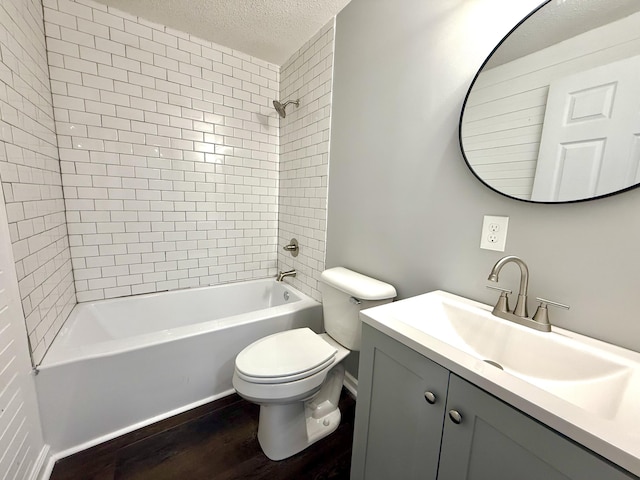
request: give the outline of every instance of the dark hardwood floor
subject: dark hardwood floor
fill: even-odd
[[[289,479],[321,480],[328,479],[348,479],[349,475],[355,406],[355,399],[344,389],[340,403],[342,419],[337,431],[293,457],[277,462],[270,461],[261,451],[256,437],[259,407],[233,395],[135,431],[58,461],[55,466],[50,480],[163,480],[174,479],[197,480],[266,479],[270,480]]]

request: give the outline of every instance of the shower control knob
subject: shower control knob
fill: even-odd
[[[454,410],[451,410],[447,413],[449,413],[450,420],[454,422],[452,423],[459,424],[462,422],[462,417],[460,413],[458,411]]]
[[[436,402],[436,396],[433,392],[429,391],[426,391],[424,394],[426,401],[430,404],[435,404]]]
[[[297,257],[297,256],[299,252],[299,246],[298,241],[294,238],[292,238],[289,244],[284,246],[282,250],[290,252],[293,257]]]

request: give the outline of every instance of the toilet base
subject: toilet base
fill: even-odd
[[[268,458],[275,461],[286,459],[300,452],[319,440],[334,432],[339,425],[341,418],[340,410],[336,409],[322,418],[318,419],[311,417],[304,418],[304,404],[299,403],[294,405],[275,405],[261,406],[258,433],[258,440],[263,451]]]
[[[305,402],[301,401],[285,404],[261,404],[258,431],[258,440],[263,451],[270,460],[282,460],[298,453],[319,440],[334,432],[340,424],[341,416],[338,404],[344,378],[344,368],[343,364],[338,364],[327,374],[327,378],[319,393],[311,399]]]

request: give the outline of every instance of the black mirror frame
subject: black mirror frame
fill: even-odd
[[[480,74],[493,55],[510,36],[517,29],[532,16],[545,6],[554,0],[544,0],[540,5],[533,10],[515,25],[500,41],[493,49],[481,65],[475,75],[468,89],[462,106],[459,123],[458,134],[459,146],[466,165],[473,175],[486,187],[500,195],[507,198],[525,203],[536,204],[563,204],[580,203],[605,198],[625,192],[640,187],[640,183],[602,195],[592,197],[573,200],[559,201],[538,201],[522,199],[512,196],[500,191],[486,183],[475,171],[469,162],[465,153],[462,135],[462,123],[466,106],[472,90]]]

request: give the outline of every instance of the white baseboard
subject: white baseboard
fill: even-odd
[[[357,398],[357,392],[358,380],[352,375],[348,372],[345,372],[344,387],[352,394],[354,398]]]
[[[54,456],[50,456],[43,469],[40,473],[40,475],[37,480],[49,480],[52,474],[55,464],[57,460]]]
[[[30,480],[48,480],[52,472],[54,462],[50,453],[50,445],[44,445],[39,454],[28,478]]]

